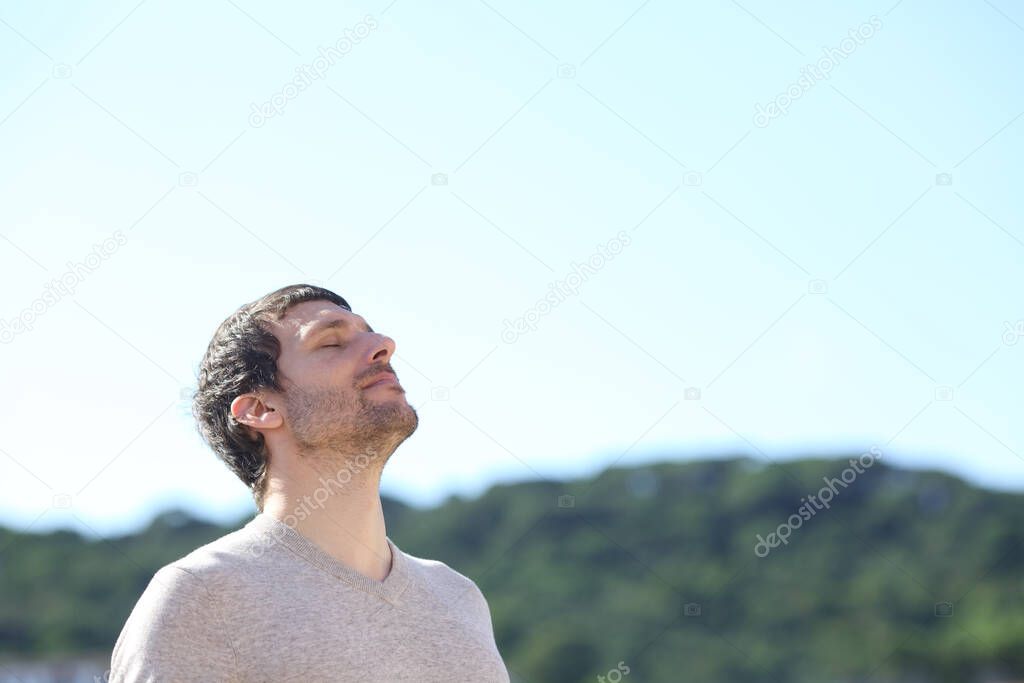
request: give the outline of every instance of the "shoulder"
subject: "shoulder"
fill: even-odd
[[[247,548],[245,528],[218,538],[159,568],[154,574],[135,608],[151,608],[160,613],[170,610],[181,609],[199,600],[208,608],[211,604],[207,601],[216,594],[218,585],[244,571],[254,558]]]
[[[243,529],[222,536],[157,569],[136,604],[132,615],[146,609],[154,616],[179,616],[182,610],[188,609],[195,603],[201,603],[208,613],[211,606],[210,598],[215,596],[220,583],[244,570],[246,565],[251,563],[252,555],[246,552],[246,535]]]
[[[464,574],[441,561],[406,555],[413,573],[418,575],[417,582],[430,597],[430,604],[435,605],[438,614],[459,624],[459,628],[468,628],[490,647],[496,647],[493,631],[493,623],[489,603],[476,582]]]
[[[415,556],[403,551],[402,552],[412,571],[431,581],[456,587],[476,587],[475,583],[469,578],[442,561]]]
[[[438,593],[451,605],[469,605],[479,610],[489,613],[489,609],[485,596],[474,580],[450,566],[443,561],[418,557],[404,553],[406,559],[410,565],[411,571],[417,574],[425,586]]]
[[[186,555],[166,565],[158,572],[187,574],[204,584],[218,584],[230,579],[251,573],[266,551],[266,541],[261,537],[252,533],[250,529],[244,527],[216,539],[192,551]]]
[[[170,679],[184,680],[194,676],[208,675],[210,680],[230,680],[237,668],[237,656],[234,648],[224,631],[221,614],[213,594],[196,575],[172,563],[163,567],[156,572],[126,621],[112,650],[110,682]]]
[[[193,673],[202,676],[201,670],[207,670],[212,680],[230,676],[237,666],[236,653],[225,625],[224,588],[248,572],[243,570],[255,560],[245,550],[246,533],[233,532],[213,541],[157,569],[126,620],[113,649],[111,665],[112,680],[149,680],[153,677],[187,678]]]

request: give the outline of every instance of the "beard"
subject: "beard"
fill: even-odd
[[[333,460],[339,456],[347,460],[362,455],[373,461],[380,459],[379,466],[381,470],[395,449],[414,432],[418,425],[418,415],[403,397],[378,400],[371,398],[361,389],[320,388],[308,389],[292,386],[284,395],[290,426],[300,454],[306,456],[315,455]]]

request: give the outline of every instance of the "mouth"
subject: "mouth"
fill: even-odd
[[[363,387],[364,390],[380,386],[393,386],[401,388],[396,376],[393,373],[387,372],[376,377]]]

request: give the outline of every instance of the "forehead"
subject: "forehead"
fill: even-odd
[[[367,323],[361,316],[331,302],[327,301],[316,300],[303,302],[290,307],[282,319],[275,323],[275,333],[287,340],[298,342],[308,339],[310,335],[323,328],[326,324],[340,321],[345,324],[361,327]]]

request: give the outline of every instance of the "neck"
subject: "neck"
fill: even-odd
[[[357,464],[344,465],[326,474],[320,472],[333,468],[312,467],[303,463],[303,467],[287,472],[270,473],[263,512],[281,521],[309,539],[338,561],[360,573],[377,581],[383,581],[390,572],[392,558],[386,539],[386,529],[379,492],[380,471],[371,466],[360,469]]]

